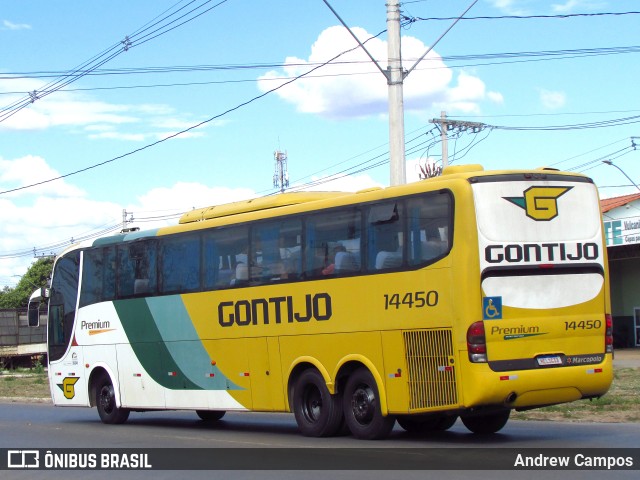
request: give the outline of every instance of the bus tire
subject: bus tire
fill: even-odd
[[[502,429],[506,424],[509,418],[511,411],[510,409],[506,409],[494,413],[481,415],[461,416],[461,420],[467,429],[476,434],[490,434],[495,433]]]
[[[111,379],[107,375],[103,375],[97,382],[95,392],[96,396],[95,401],[101,421],[106,424],[122,424],[128,419],[130,411],[127,409],[121,408],[117,406],[115,392]]]
[[[372,374],[366,368],[359,368],[351,374],[344,388],[343,406],[346,423],[353,436],[360,439],[373,440],[386,438],[392,430],[395,423],[395,417],[391,415],[383,416],[381,408],[378,387]]]
[[[201,420],[208,422],[214,422],[219,420],[224,417],[227,411],[219,410],[196,410],[196,413]]]
[[[296,421],[302,434],[311,437],[326,437],[336,435],[341,429],[343,420],[342,403],[339,395],[331,395],[322,376],[317,369],[307,369],[296,380],[292,396],[292,405]]]
[[[399,416],[397,420],[400,426],[406,431],[413,434],[426,434],[430,432],[439,432],[446,431],[454,425],[458,417],[457,415],[430,414],[428,415]]]

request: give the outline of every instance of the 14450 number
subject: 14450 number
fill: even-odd
[[[565,330],[573,330],[580,329],[585,330],[598,329],[602,326],[602,322],[599,320],[585,320],[577,322],[575,321],[565,322]]]
[[[385,305],[385,311],[392,308],[399,309],[402,307],[412,308],[435,307],[438,303],[438,291],[418,291],[416,292],[410,292],[403,294],[397,293],[384,295]]]

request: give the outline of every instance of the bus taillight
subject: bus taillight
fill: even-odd
[[[467,331],[467,347],[470,361],[474,363],[482,363],[487,362],[487,355],[485,331],[483,321],[477,321],[470,326]]]
[[[605,332],[605,341],[606,353],[613,353],[613,322],[611,314],[605,314],[606,331]]]

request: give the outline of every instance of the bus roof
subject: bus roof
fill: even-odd
[[[347,192],[292,192],[230,203],[212,206],[194,210],[184,214],[179,220],[179,224],[184,224],[239,214],[310,202],[335,198],[350,194]]]
[[[335,199],[371,193],[375,191],[383,192],[383,196],[392,196],[402,191],[409,193],[416,192],[422,188],[418,185],[424,182],[441,182],[449,180],[488,177],[496,177],[504,175],[525,174],[536,174],[551,178],[555,176],[562,177],[571,176],[591,180],[586,175],[573,172],[566,172],[544,167],[534,169],[518,170],[501,170],[485,171],[481,164],[464,164],[446,167],[440,176],[435,177],[404,185],[394,186],[385,188],[377,187],[365,189],[355,192],[289,192],[241,201],[195,209],[182,215],[177,225],[146,230],[133,229],[129,231],[124,230],[116,234],[92,240],[87,240],[71,245],[57,256],[60,256],[74,249],[106,245],[152,237],[187,230],[189,226],[197,228],[195,223],[254,212],[265,211],[285,207],[290,207],[319,201]]]

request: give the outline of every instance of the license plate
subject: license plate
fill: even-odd
[[[557,356],[544,356],[542,357],[537,357],[537,359],[538,365],[543,366],[562,365],[562,361],[561,357]]]

